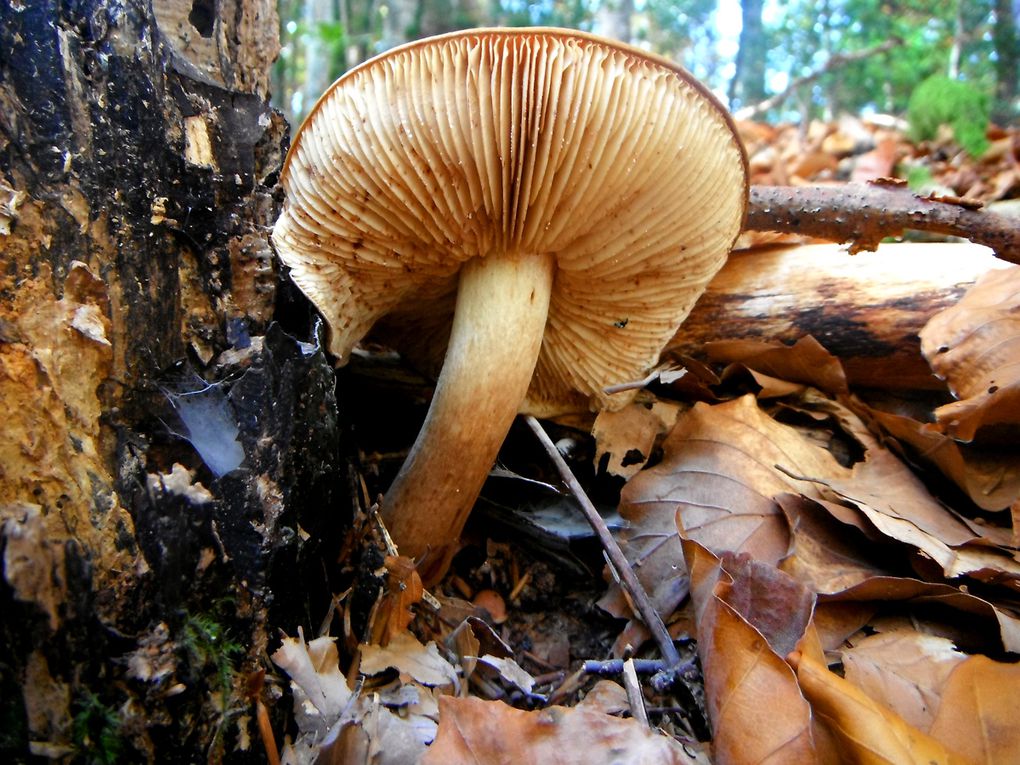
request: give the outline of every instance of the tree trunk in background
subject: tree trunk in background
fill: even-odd
[[[305,62],[304,81],[301,91],[301,117],[306,115],[331,82],[331,67],[329,46],[322,32],[322,25],[336,24],[335,6],[333,0],[304,0],[303,19],[305,27],[306,44],[304,51]]]
[[[601,3],[594,20],[593,32],[628,44],[632,42],[633,36],[632,18],[634,13],[634,5],[633,0],[609,0]]]
[[[1017,117],[1017,100],[1020,95],[1020,84],[1017,79],[1020,75],[1020,42],[1017,31],[1017,19],[1020,14],[1020,3],[1015,0],[995,0],[996,20],[993,33],[996,55],[996,91],[993,109],[993,119],[1004,125],[1012,123]]]
[[[965,29],[963,4],[965,0],[957,0],[954,20],[952,44],[950,50],[947,72],[947,76],[951,79],[958,79],[960,71],[960,62],[965,41]]]
[[[742,25],[735,65],[734,77],[731,83],[729,95],[732,109],[738,106],[750,106],[764,100],[766,94],[765,83],[767,44],[762,20],[763,0],[742,0]]]
[[[492,25],[486,21],[485,9],[481,8],[476,0],[417,0],[414,22],[409,29],[411,40],[474,27]]]
[[[81,761],[262,760],[244,689],[247,675],[261,666],[271,627],[289,629],[321,619],[322,600],[308,607],[324,570],[314,545],[335,522],[297,514],[299,508],[335,512],[348,493],[340,474],[333,372],[321,351],[290,336],[272,319],[289,311],[299,332],[308,328],[307,312],[278,277],[267,235],[279,205],[274,191],[287,127],[267,103],[269,67],[277,49],[278,24],[274,0],[158,0],[78,0],[0,3],[0,394],[4,412],[0,436],[0,755],[5,763],[76,754]]]

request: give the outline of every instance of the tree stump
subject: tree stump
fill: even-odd
[[[333,543],[350,500],[341,456],[333,369],[309,332],[311,316],[278,275],[267,237],[279,207],[274,187],[285,149],[287,125],[268,103],[269,67],[278,50],[278,21],[273,0],[127,0],[35,1],[0,3],[0,430],[0,750],[6,763],[34,756],[95,761],[263,761],[244,681],[264,663],[268,625],[317,624],[328,595],[319,544]]]

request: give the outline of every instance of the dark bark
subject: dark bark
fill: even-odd
[[[309,334],[309,312],[279,279],[267,236],[279,205],[274,190],[285,142],[285,122],[268,105],[267,81],[279,31],[272,0],[121,1],[0,3],[0,393],[6,414],[0,429],[0,688],[0,754],[5,761],[25,761],[30,752],[102,761],[116,750],[124,761],[260,760],[256,732],[248,728],[244,675],[260,666],[273,628],[317,624],[326,592],[318,543],[337,543],[336,527],[349,494],[340,457],[333,370]],[[313,539],[303,545],[298,523]],[[247,734],[254,746],[237,751]],[[290,315],[286,328],[272,321]]]
[[[1002,124],[1010,124],[1017,116],[1017,100],[1020,95],[1020,40],[1017,33],[1017,18],[1020,14],[1020,10],[1015,10],[1015,0],[995,0],[995,24],[993,30],[993,38],[996,54],[996,83],[995,100],[992,117]]]
[[[766,60],[768,48],[762,18],[763,4],[762,0],[742,0],[741,5],[742,28],[739,38],[734,77],[731,83],[729,96],[732,103],[746,106],[760,102],[766,97],[765,82]]]

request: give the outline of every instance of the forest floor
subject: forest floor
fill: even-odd
[[[978,245],[931,243],[923,251],[893,242],[880,248],[871,278],[882,279],[880,265],[911,251],[919,283],[939,257],[968,261],[976,272],[946,305],[925,316],[925,290],[907,288],[895,306],[913,305],[920,323],[901,347],[873,349],[878,373],[857,377],[825,337],[802,336],[793,346],[750,332],[698,358],[672,356],[623,411],[543,424],[633,565],[680,658],[670,662],[615,572],[543,447],[524,423],[515,424],[465,533],[463,547],[442,583],[425,592],[408,559],[386,553],[372,504],[398,468],[424,412],[428,384],[405,371],[395,377],[367,353],[347,371],[361,465],[361,514],[344,554],[351,587],[324,610],[321,634],[288,636],[273,656],[279,674],[267,676],[262,697],[295,708],[289,732],[262,727],[264,745],[290,762],[476,762],[831,762],[868,756],[875,762],[1009,762],[1020,749],[1014,706],[1020,691],[1020,531],[1020,268],[997,261]],[[748,151],[752,184],[837,184],[901,177],[917,194],[959,198],[1013,215],[1020,207],[1020,130],[992,130],[989,151],[978,161],[957,149],[949,138],[916,146],[896,127],[849,119],[805,127],[739,124]],[[810,244],[804,238],[752,233],[739,242],[748,251]],[[901,358],[883,374],[883,357]],[[914,372],[901,376],[903,355]]]

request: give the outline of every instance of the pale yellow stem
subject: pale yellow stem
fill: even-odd
[[[421,571],[433,579],[442,573],[500,447],[527,392],[541,348],[553,281],[554,265],[551,255],[481,257],[467,262],[461,272],[456,307],[447,353],[427,418],[408,457],[383,501],[382,516],[401,554],[416,558],[428,557]]]

